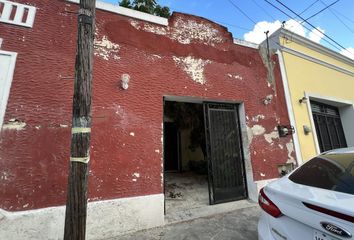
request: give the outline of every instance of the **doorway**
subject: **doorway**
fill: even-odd
[[[247,198],[246,180],[242,148],[237,104],[196,101],[191,102],[175,101],[164,99],[164,154],[165,204],[166,212],[183,210],[243,199]]]

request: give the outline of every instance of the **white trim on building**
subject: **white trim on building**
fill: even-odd
[[[308,55],[292,49],[286,47],[282,47],[282,51],[307,60],[312,62],[315,63],[319,64],[323,66],[340,72],[346,74],[350,76],[354,76],[354,72],[351,71],[343,68],[326,62],[314,57]]]
[[[1,13],[0,14],[0,22],[17,25],[32,28],[33,26],[36,13],[36,7],[4,0],[0,0],[0,4],[3,5],[3,9]]]
[[[279,59],[279,62],[281,73],[286,102],[290,124],[296,128],[296,123],[292,106],[290,89],[289,89],[287,76],[286,69],[282,53],[280,50],[277,50],[277,54]],[[300,145],[298,135],[298,130],[297,128],[295,132],[293,135],[294,146],[298,165],[302,164],[303,162]]]
[[[99,1],[96,1],[96,8],[102,10],[114,13],[121,15],[130,17],[141,20],[165,26],[168,26],[168,19],[166,18],[161,17],[138,11],[127,8],[121,7],[121,6],[103,2]],[[68,0],[66,1],[78,4],[79,4],[79,0]]]
[[[251,48],[258,49],[259,47],[259,45],[251,42],[235,38],[234,37],[233,42],[234,44],[243,46]]]
[[[307,47],[319,53],[342,62],[348,65],[354,66],[354,60],[347,57],[320,44],[308,39],[308,38],[299,35],[286,29],[282,28],[280,28],[269,37],[271,39],[275,38],[275,40],[272,40],[270,44],[271,48],[278,49],[283,47],[280,43],[280,37],[286,38],[287,40],[296,42],[297,43]],[[265,45],[265,41],[260,44]]]
[[[86,235],[88,239],[110,239],[118,236],[122,234],[159,226],[164,224],[164,194],[157,194],[151,195],[102,201],[88,203],[88,208],[86,228]],[[24,239],[28,240],[47,239],[62,239],[64,232],[65,206],[59,206],[57,207],[43,208],[35,210],[22,211],[18,212],[8,212],[0,209],[0,216],[1,222],[0,233],[1,239],[11,240]]]
[[[3,124],[4,116],[5,116],[6,108],[10,92],[15,66],[17,55],[17,53],[13,52],[4,51],[0,50],[0,131]]]

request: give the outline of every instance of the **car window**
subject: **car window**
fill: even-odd
[[[290,180],[296,183],[325,189],[346,193],[353,194],[354,196],[354,154],[329,154],[327,155],[322,155],[318,157],[312,159],[299,168],[289,176]]]

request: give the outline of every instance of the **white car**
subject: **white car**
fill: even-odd
[[[269,184],[260,191],[259,198],[259,204],[262,209],[260,218],[258,224],[258,236],[259,240],[345,240],[349,239],[354,240],[354,148],[348,148],[344,149],[339,149],[326,152],[312,159],[301,166],[288,175],[281,178]]]

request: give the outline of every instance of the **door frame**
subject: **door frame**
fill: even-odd
[[[227,103],[232,104],[238,104],[238,109],[239,123],[241,142],[242,151],[244,164],[246,186],[248,195],[248,199],[250,199],[253,201],[257,201],[258,195],[257,185],[254,180],[253,176],[253,172],[251,159],[251,155],[249,149],[250,144],[250,140],[248,136],[248,130],[246,122],[245,106],[243,101],[224,100],[209,98],[195,97],[185,96],[163,95],[163,103],[166,101],[184,102],[191,103],[197,103],[201,104],[204,102]],[[164,185],[163,189],[165,192],[165,175],[164,178]],[[165,174],[163,165],[163,174]],[[162,114],[162,121],[164,116]],[[162,130],[162,137],[163,135],[163,128]],[[161,144],[164,144],[163,140]],[[163,158],[162,162],[165,160]]]
[[[1,131],[5,114],[8,100],[10,93],[11,86],[14,74],[15,66],[16,62],[17,54],[16,52],[12,52],[0,50],[0,55],[9,56],[10,58],[10,62],[8,72],[6,77],[5,78],[5,83],[3,87],[4,87],[3,94],[0,93],[0,133]]]

